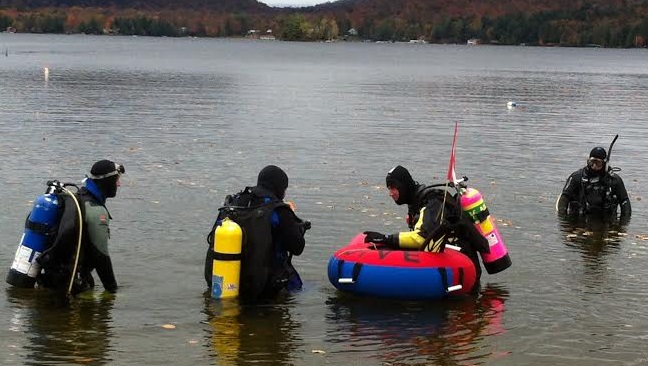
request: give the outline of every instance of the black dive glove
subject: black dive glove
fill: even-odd
[[[299,227],[301,231],[302,235],[304,235],[306,231],[311,229],[311,222],[307,220],[306,220],[298,223]]]
[[[366,236],[364,240],[365,243],[370,243],[383,244],[390,247],[396,247],[397,245],[392,235],[387,236],[378,232],[368,231],[363,232]]]

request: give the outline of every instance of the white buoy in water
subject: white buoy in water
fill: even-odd
[[[517,106],[517,102],[513,101],[509,101],[507,104],[507,108],[510,109],[516,108]]]
[[[44,71],[44,77],[45,81],[48,81],[49,77],[49,69],[48,67],[44,67],[43,73]]]

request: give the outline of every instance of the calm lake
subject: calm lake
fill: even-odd
[[[0,287],[0,364],[7,365],[448,365],[648,365],[648,241],[647,212],[648,50],[633,50],[350,43],[291,43],[236,40],[0,34],[0,264],[8,271],[33,200],[44,192],[46,179],[79,182],[95,160],[106,158],[125,164],[126,170],[118,196],[107,203],[112,216],[110,249],[120,290],[114,298],[102,296],[102,285],[67,309],[58,308],[40,292],[15,290],[3,281]],[[446,175],[455,121],[459,123],[456,171],[482,192],[506,242],[514,266],[499,274],[482,276],[482,291],[478,297],[446,302],[402,302],[360,298],[339,293],[328,281],[326,267],[331,254],[362,230],[390,233],[405,229],[405,207],[394,205],[384,185],[385,172],[400,163],[420,182],[439,183]],[[304,254],[293,261],[305,282],[304,291],[281,298],[271,305],[241,307],[235,302],[211,302],[202,274],[207,234],[225,195],[255,183],[258,171],[267,164],[281,165],[291,179],[286,198],[296,202],[298,216],[312,221]],[[555,215],[554,204],[568,174],[583,166],[592,146],[607,146],[618,133],[609,163],[620,168],[635,211],[629,225],[598,228],[562,223]],[[508,101],[517,101],[518,108],[507,109]]]

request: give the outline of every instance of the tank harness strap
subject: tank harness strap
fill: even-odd
[[[56,228],[49,227],[48,225],[31,221],[31,220],[27,219],[24,227],[38,234],[45,235],[51,235],[55,229]]]
[[[361,269],[363,265],[362,263],[356,262],[354,265],[352,273],[352,278],[353,282],[356,282],[359,276]]]
[[[480,212],[476,215],[476,218],[480,221],[478,222],[482,222],[486,220],[490,214],[488,208],[486,208],[486,209]]]
[[[585,206],[586,202],[585,192],[586,186],[585,182],[586,180],[584,179],[586,172],[585,168],[581,168],[580,173],[580,189],[578,202],[583,206]],[[588,183],[589,185],[589,179],[587,179]]]
[[[212,251],[213,255],[212,253],[213,260],[230,261],[240,261],[242,258],[242,254],[220,253],[221,252]]]
[[[448,282],[447,271],[445,267],[441,267],[443,268],[438,268],[439,274],[440,274],[443,287],[444,291],[445,290],[450,286],[448,286]]]

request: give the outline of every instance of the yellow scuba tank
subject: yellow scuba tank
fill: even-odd
[[[212,297],[217,299],[237,297],[239,293],[239,288],[241,261],[241,257],[243,233],[241,228],[236,222],[226,217],[214,231],[214,257],[212,271]]]

